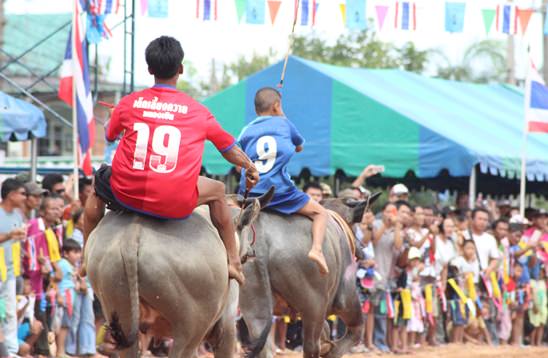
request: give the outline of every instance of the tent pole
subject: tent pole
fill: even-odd
[[[77,119],[76,78],[75,73],[77,71],[74,58],[76,54],[73,51],[73,57],[72,64],[73,69],[72,82],[72,118],[73,152],[73,161],[74,159],[73,168],[73,200],[78,200],[79,196],[78,192],[79,188],[78,184],[79,178],[79,163],[78,126]],[[76,42],[76,30],[75,21],[79,21],[78,7],[76,5],[73,10],[74,12],[73,16],[72,31],[71,42],[72,40],[72,49],[76,49],[78,44]]]
[[[31,182],[36,182],[37,174],[37,145],[38,139],[33,137],[31,140],[31,154],[30,152],[31,158],[31,176],[30,178]]]
[[[476,166],[474,165],[472,168],[470,177],[469,182],[469,208],[472,209],[476,206],[475,205],[477,190]]]
[[[30,181],[35,182],[36,182],[36,177],[38,166],[38,139],[33,137],[30,141]]]

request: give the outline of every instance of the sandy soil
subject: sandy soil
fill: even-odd
[[[494,348],[493,347],[477,346],[468,344],[466,345],[450,345],[442,347],[418,349],[409,355],[395,355],[391,354],[377,355],[373,353],[357,354],[349,354],[344,357],[358,358],[365,357],[397,357],[426,358],[438,357],[445,358],[486,358],[490,357],[505,358],[521,358],[536,357],[534,358],[548,357],[548,347],[528,347],[520,348],[507,346]],[[276,355],[278,358],[289,357],[294,358],[303,356],[301,353],[295,353],[294,352]]]

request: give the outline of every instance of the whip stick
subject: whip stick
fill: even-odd
[[[297,21],[298,9],[300,4],[300,0],[296,0],[295,5],[294,19],[292,27],[291,35],[290,36],[288,50],[286,54],[282,71],[280,81],[277,87],[281,89],[283,86],[289,57],[292,47],[294,35],[295,30]]]

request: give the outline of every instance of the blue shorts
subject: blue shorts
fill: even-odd
[[[18,330],[18,341],[20,346],[25,343],[25,340],[30,336],[31,332],[30,327],[30,322],[26,321],[19,325]]]
[[[272,210],[283,214],[290,215],[296,213],[306,205],[310,201],[310,197],[306,194],[300,190],[294,187],[288,191],[281,193],[275,193],[273,198],[267,206],[267,208]],[[257,197],[263,194],[261,193],[250,193],[248,197]]]
[[[450,300],[450,307],[453,324],[455,326],[462,326],[467,325],[469,317],[470,312],[468,306],[464,304],[464,316],[462,311],[461,310],[460,304],[460,300]]]

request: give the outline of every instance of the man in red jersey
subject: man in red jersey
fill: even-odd
[[[224,131],[207,108],[176,88],[177,81],[183,70],[184,53],[179,42],[174,38],[163,36],[149,43],[145,53],[149,71],[155,78],[155,85],[151,88],[131,94],[123,98],[114,110],[106,130],[107,139],[112,141],[123,133],[111,167],[103,166],[95,176],[95,193],[88,198],[85,209],[84,235],[86,240],[104,214],[105,202],[110,209],[117,211],[131,211],[163,219],[183,219],[191,215],[196,206],[204,204],[209,205],[212,222],[217,229],[228,253],[229,275],[241,284],[244,280],[236,243],[235,232],[230,212],[225,199],[225,188],[223,183],[205,177],[199,176],[205,139],[211,141],[222,154],[225,159],[235,165],[247,168],[247,184],[250,189],[257,183],[259,176],[255,166],[237,145],[235,139]]]

